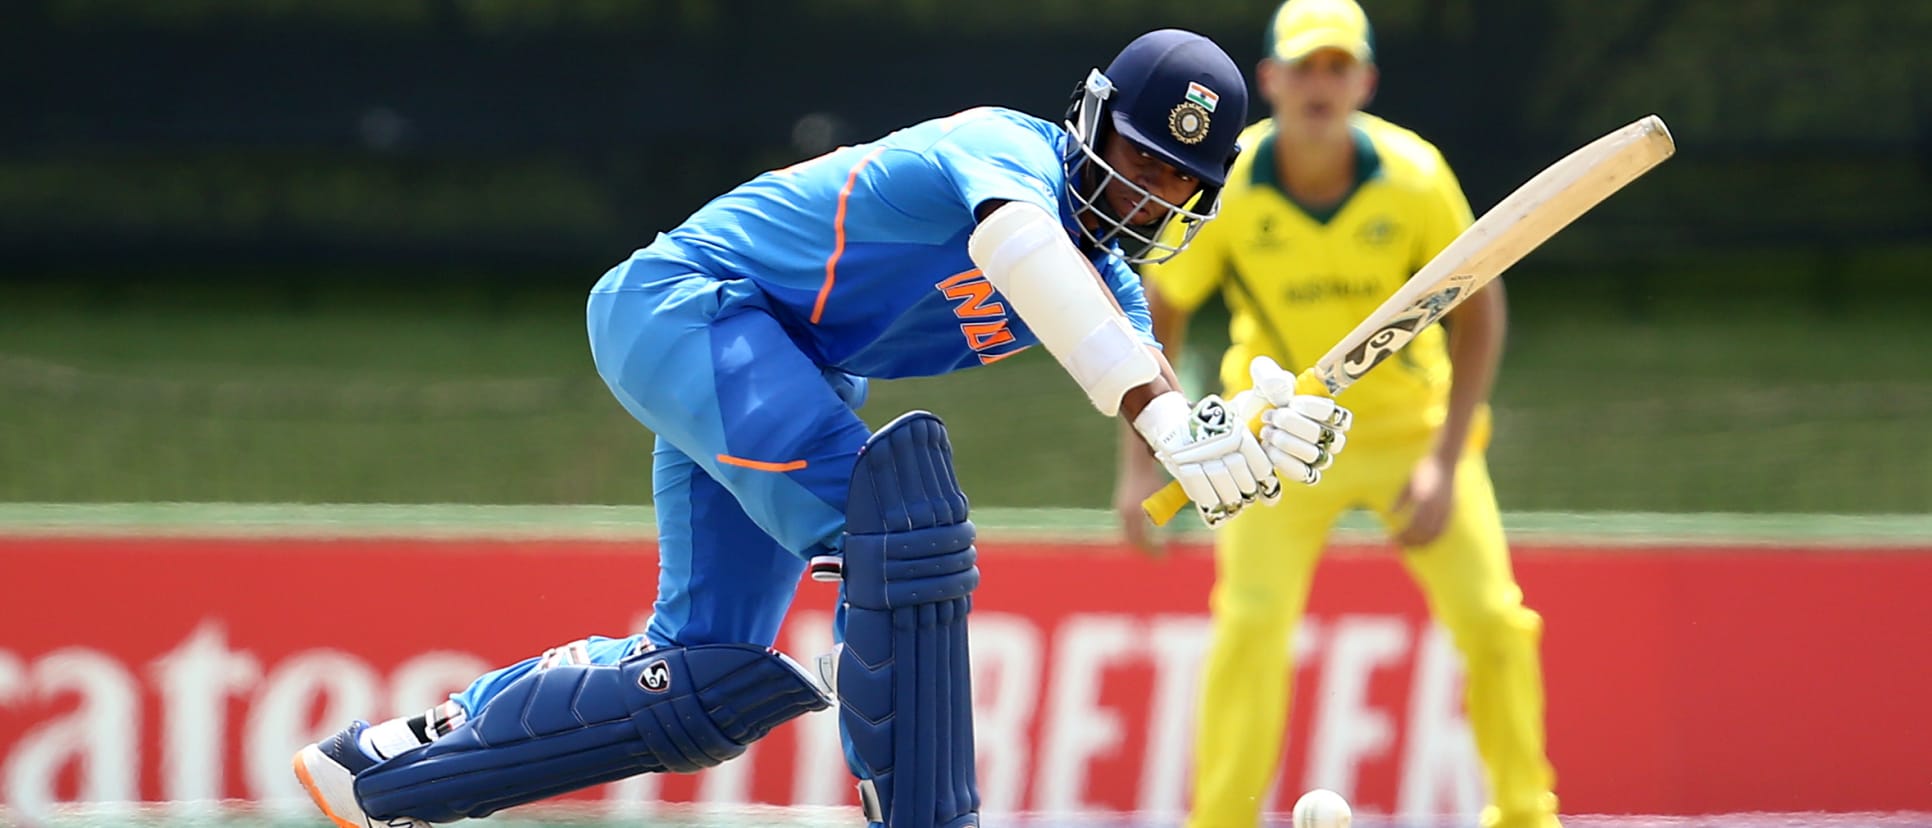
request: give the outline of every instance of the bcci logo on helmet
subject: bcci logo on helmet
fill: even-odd
[[[668,664],[663,660],[657,660],[645,666],[639,677],[639,683],[643,690],[654,693],[662,693],[669,689],[671,682],[671,673]]]
[[[1190,145],[1198,143],[1205,138],[1209,125],[1209,113],[1198,105],[1191,102],[1184,102],[1175,106],[1169,116],[1170,131],[1177,140]]]

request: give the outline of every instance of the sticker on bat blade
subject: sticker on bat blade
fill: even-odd
[[[1414,306],[1428,312],[1423,325],[1427,325],[1458,303],[1463,288],[1459,286],[1449,286],[1418,301]]]
[[[1422,330],[1435,321],[1456,304],[1463,291],[1461,287],[1451,286],[1418,300],[1408,311],[1391,320],[1346,354],[1341,362],[1341,371],[1351,381],[1359,379],[1381,362],[1405,346]],[[1333,386],[1339,384],[1335,379],[1325,379],[1326,384]]]
[[[1352,380],[1360,379],[1366,373],[1412,340],[1416,332],[1422,328],[1423,313],[1411,313],[1391,321],[1347,354],[1341,362],[1342,373]]]
[[[1347,384],[1336,378],[1332,368],[1323,368],[1320,377],[1328,395],[1332,397],[1339,394],[1346,388]]]

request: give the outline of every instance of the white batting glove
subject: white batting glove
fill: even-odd
[[[1327,396],[1295,394],[1295,375],[1282,368],[1269,356],[1257,356],[1250,365],[1255,390],[1268,406],[1264,411],[1260,443],[1280,478],[1312,485],[1319,482],[1322,471],[1329,467],[1346,442],[1346,432],[1352,424],[1352,413]]]
[[[1281,486],[1269,457],[1234,409],[1217,396],[1206,396],[1190,409],[1181,393],[1169,392],[1150,402],[1133,423],[1171,476],[1179,482],[1209,527],[1218,526],[1258,499],[1270,503],[1280,498]]]

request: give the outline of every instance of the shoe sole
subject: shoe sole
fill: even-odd
[[[329,773],[330,768],[341,772],[340,767],[321,752],[317,746],[309,745],[296,753],[292,760],[293,770],[300,783],[318,808],[339,828],[369,828],[366,822],[355,822],[339,814],[332,808],[312,766],[319,769],[324,781],[330,783],[331,788],[339,787],[339,781],[328,777],[341,775],[352,785],[354,778],[344,773]],[[345,792],[353,798],[353,788]]]

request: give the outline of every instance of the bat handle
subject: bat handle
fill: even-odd
[[[1169,481],[1165,486],[1142,501],[1143,510],[1155,526],[1164,526],[1189,505],[1190,499],[1177,481]],[[1326,385],[1312,366],[1298,375],[1295,381],[1295,393],[1303,395],[1327,395]],[[1258,413],[1255,417],[1250,418],[1247,424],[1250,431],[1258,436],[1263,424]]]

